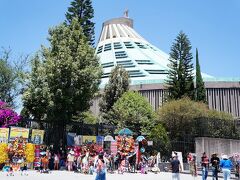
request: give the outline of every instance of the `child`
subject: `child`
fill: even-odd
[[[114,159],[113,155],[110,155],[109,160],[109,172],[111,173],[115,173],[113,172],[114,166]]]
[[[49,164],[48,157],[45,155],[41,157],[41,164],[40,169],[40,173],[48,173],[49,172],[48,169],[48,162]]]
[[[11,165],[10,166],[8,173],[7,171],[7,176],[14,176],[13,169]]]
[[[54,170],[58,170],[59,168],[59,155],[55,153],[54,156]]]
[[[88,164],[83,163],[82,166],[82,173],[87,174],[88,174],[89,170],[89,164],[87,163]]]
[[[140,164],[141,170],[142,175],[143,174],[147,174],[147,162],[145,158],[145,156],[142,156]]]
[[[81,156],[80,154],[77,158],[77,164],[76,162],[77,166],[76,164],[77,167],[75,172],[81,172],[81,163],[82,161]]]
[[[27,171],[27,165],[25,161],[20,169],[21,169],[21,175],[23,175],[28,176]]]
[[[7,177],[10,170],[10,165],[9,164],[5,164],[3,168],[2,167],[2,171],[7,173]]]
[[[48,165],[49,161],[47,156],[46,155],[41,158],[41,162],[43,167],[43,169],[45,172],[48,168]]]
[[[125,166],[125,160],[122,160],[118,169],[118,173],[121,174],[123,174]]]
[[[89,165],[89,174],[92,175],[93,175],[94,169],[93,162],[90,162]]]
[[[157,164],[154,164],[154,166],[151,171],[156,174],[159,172],[160,172],[160,170],[157,166]]]
[[[60,159],[59,166],[60,166],[60,170],[66,170],[66,167],[65,158],[63,154]]]
[[[20,165],[18,164],[13,164],[11,165],[13,172],[16,172],[20,170]]]

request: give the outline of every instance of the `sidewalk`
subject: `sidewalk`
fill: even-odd
[[[235,177],[235,173],[233,172],[231,172],[231,179],[237,179],[237,177]],[[185,171],[180,172],[183,174],[190,174],[190,171],[189,170],[185,170]],[[223,179],[223,174],[221,171],[219,174],[218,172],[218,177]],[[210,171],[208,171],[208,177],[212,177],[212,172]],[[202,176],[202,171],[198,171],[198,176]]]

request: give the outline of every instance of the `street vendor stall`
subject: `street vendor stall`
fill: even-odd
[[[133,137],[132,138],[133,133],[130,129],[126,128],[120,130],[117,137],[116,136],[117,148],[117,152],[120,154],[121,158],[120,163],[119,172],[123,173],[124,171],[128,171],[129,169],[129,167],[135,167],[135,165],[136,161],[134,160],[135,154],[135,145]],[[132,169],[135,171],[135,168]],[[131,166],[130,164],[131,161]]]
[[[118,134],[120,134],[116,137],[117,145],[117,149],[121,154],[122,156],[126,156],[130,153],[134,152],[134,141],[133,136],[132,138],[133,133],[130,129],[126,128],[125,128],[121,130],[120,130]]]
[[[12,166],[14,166],[14,171],[15,169],[17,171],[21,169],[19,168],[29,163],[31,163],[33,162],[35,157],[34,155],[35,147],[33,144],[29,143],[27,143],[25,139],[21,137],[16,137],[14,140],[7,144],[8,143],[1,143],[0,146],[0,163],[9,164]]]
[[[4,142],[0,142],[0,164],[5,165],[7,164],[14,167],[14,170],[19,170],[21,166],[22,167],[25,166],[29,168],[35,167],[36,163],[38,168],[39,166],[40,168],[40,153],[39,146],[41,145],[35,145],[38,144],[43,143],[44,130],[32,130],[32,138],[29,138],[30,130],[30,129],[18,127],[11,127],[9,128],[1,128],[2,131],[1,132],[3,135],[3,132],[8,132],[10,136],[4,134],[5,139]]]
[[[138,147],[137,152],[138,150],[137,155],[137,163],[141,162],[140,161],[141,155],[145,153],[147,145],[148,145],[147,142],[147,141],[144,136],[140,135],[142,136],[138,136],[136,139],[136,143]]]

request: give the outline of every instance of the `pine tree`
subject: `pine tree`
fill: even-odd
[[[194,92],[193,71],[193,63],[191,62],[193,58],[192,56],[191,49],[191,44],[186,34],[185,34],[181,31],[175,40],[171,48],[170,56],[169,61],[170,61],[168,78],[166,81],[167,86],[169,91],[169,98],[172,99],[179,99],[185,96],[192,98],[190,99],[194,99]]]
[[[71,2],[71,6],[68,8],[68,12],[66,14],[66,21],[69,25],[72,22],[73,18],[77,18],[83,30],[83,32],[89,42],[89,44],[94,45],[94,39],[95,41],[94,32],[94,27],[95,23],[93,23],[91,19],[94,17],[94,10],[92,6],[92,1],[90,0],[74,0]]]
[[[196,101],[201,101],[205,102],[206,100],[206,91],[204,85],[204,84],[201,73],[199,61],[198,54],[198,49],[196,49]]]
[[[100,109],[101,115],[105,123],[116,124],[113,122],[109,122],[112,120],[109,120],[112,108],[114,104],[122,95],[124,93],[129,90],[129,77],[128,73],[125,69],[118,65],[111,71],[111,73],[108,84],[105,85],[103,96],[101,101],[99,105],[100,105]]]

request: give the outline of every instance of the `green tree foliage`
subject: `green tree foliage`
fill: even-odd
[[[117,123],[117,125],[118,129],[127,128],[131,129],[132,131],[138,135],[142,134],[145,135],[150,135],[150,133],[152,129],[156,124],[156,115],[151,106],[144,97],[139,94],[138,92],[129,91],[124,93],[120,99],[114,104],[112,112],[113,112],[112,116]]]
[[[167,134],[167,132],[163,125],[160,123],[157,124],[152,128],[148,137],[149,139],[153,141],[153,148],[159,151],[164,154],[167,153],[170,148],[170,142],[169,138]]]
[[[116,121],[111,121],[111,118],[108,116],[111,116],[111,113],[112,107],[117,100],[129,89],[129,82],[130,84],[129,76],[128,72],[123,68],[121,66],[117,65],[111,72],[108,84],[106,84],[102,98],[99,105],[100,105],[100,111],[104,122],[106,123],[115,125],[116,123]]]
[[[91,113],[93,112],[88,111],[83,113],[84,123],[87,124],[96,124],[97,122],[97,118]]]
[[[29,82],[23,97],[23,104],[29,114],[35,118],[39,118],[40,120],[45,119],[53,122],[61,128],[65,128],[66,124],[71,120],[74,115],[87,111],[91,105],[91,101],[98,89],[102,72],[101,67],[97,58],[94,53],[94,49],[88,45],[87,40],[82,31],[77,19],[73,19],[70,25],[62,24],[54,28],[49,30],[49,36],[50,47],[48,48],[43,47],[40,56],[36,56],[33,61],[32,70],[29,77]]]
[[[77,114],[72,117],[72,121],[74,122],[78,122],[88,124],[96,124],[97,122],[97,118],[90,110],[88,111],[87,111],[80,113]]]
[[[7,51],[5,48],[1,54],[0,61],[0,100],[4,101],[4,102],[8,103],[8,105],[12,107],[16,107],[16,101],[15,103],[16,98],[20,95],[22,89],[23,81],[24,68],[23,68],[26,62],[28,57],[26,56],[24,57],[22,56],[17,59],[19,60],[15,62],[11,59],[10,58],[11,54],[11,50],[9,48]]]
[[[191,51],[191,44],[186,34],[185,34],[181,31],[175,40],[171,48],[170,56],[169,61],[170,61],[168,78],[166,81],[167,86],[169,91],[169,98],[172,99],[179,99],[186,96],[187,97],[191,97],[189,98],[194,99],[194,87],[193,78],[194,80],[193,73],[193,68],[192,59],[193,59]]]
[[[73,115],[72,121],[68,126],[67,124],[67,128],[66,128],[68,132],[74,132],[78,134],[91,135],[95,134],[96,132],[97,117],[95,117],[91,111],[86,111],[82,113],[77,114],[79,115]]]
[[[25,90],[23,94],[23,109],[21,113],[22,117],[32,117],[36,120],[46,120],[47,116],[47,110],[50,105],[49,103],[53,103],[51,100],[51,96],[49,86],[47,81],[46,68],[45,62],[41,56],[40,54],[36,54],[34,58],[31,61],[31,71],[28,75],[28,82],[26,86]]]
[[[218,137],[231,136],[234,128],[233,123],[233,118],[230,114],[223,112],[218,112],[214,110],[209,110],[206,104],[202,102],[197,102],[193,101],[188,98],[184,98],[177,100],[173,100],[166,103],[160,108],[158,113],[159,117],[159,122],[163,123],[164,126],[169,133],[169,138],[172,140],[183,140],[187,137],[193,138],[196,136],[207,136]]]
[[[198,55],[198,49],[196,49],[196,101],[200,101],[205,102],[206,100],[206,91],[204,85],[204,84],[201,73],[199,60]]]
[[[4,59],[0,59],[0,98],[1,100],[6,102],[12,105],[15,97],[16,96],[15,91],[17,85],[16,82],[16,76],[14,71],[10,64]]]
[[[92,6],[92,1],[90,0],[74,0],[71,2],[71,6],[68,8],[68,12],[66,14],[67,23],[71,24],[72,20],[75,18],[77,18],[82,28],[84,34],[87,38],[88,42],[92,45],[94,45],[94,38],[95,40],[94,33],[94,24],[91,19],[94,17],[94,10]]]

